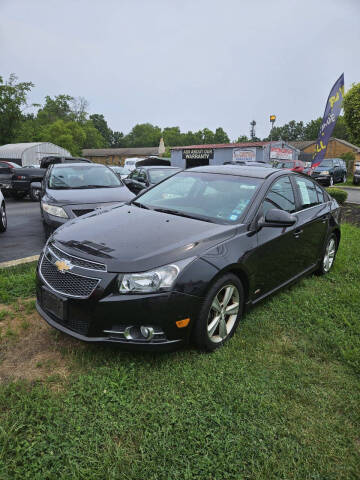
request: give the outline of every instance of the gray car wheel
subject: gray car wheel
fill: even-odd
[[[0,208],[0,231],[1,233],[6,231],[7,227],[7,218],[5,204],[3,203]]]

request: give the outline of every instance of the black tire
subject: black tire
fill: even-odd
[[[0,233],[2,233],[6,231],[7,227],[7,219],[5,203],[3,202],[0,207]]]
[[[322,258],[318,269],[316,272],[317,275],[324,275],[328,273],[331,269],[332,268],[335,261],[337,251],[338,247],[338,241],[337,237],[333,232],[327,239],[325,245]],[[326,257],[329,252],[328,246],[332,243],[330,242],[334,242],[334,253],[332,258],[331,265],[326,265]]]
[[[14,191],[12,194],[13,198],[17,200],[20,200],[24,198],[27,194],[26,192],[20,192]]]
[[[34,189],[30,187],[30,193],[29,195],[31,200],[35,202],[39,201],[40,199],[40,193],[38,189]]]
[[[244,303],[244,291],[242,283],[236,275],[229,273],[224,275],[214,282],[210,288],[205,298],[198,318],[194,326],[193,335],[193,340],[199,349],[211,352],[219,348],[232,337],[242,316]],[[224,295],[223,300],[225,300],[225,296],[228,287],[234,287],[234,294],[230,297],[229,304],[236,296],[236,291],[238,295],[238,312],[233,314],[226,314],[230,317],[227,321],[223,314],[218,314],[219,320],[216,325],[213,305],[217,298],[222,296],[224,290]],[[212,324],[217,326],[211,336],[209,330]],[[224,337],[224,330],[220,332],[220,323],[227,331]],[[219,306],[224,314],[224,310],[220,300]],[[232,306],[227,304],[229,309]],[[236,305],[236,300],[233,304]]]

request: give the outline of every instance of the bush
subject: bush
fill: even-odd
[[[345,191],[338,188],[327,188],[326,190],[332,197],[336,199],[336,200],[340,205],[344,204],[348,196],[348,193]]]

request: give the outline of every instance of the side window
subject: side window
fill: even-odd
[[[269,209],[275,208],[279,209],[284,210],[290,213],[294,212],[296,208],[294,194],[292,186],[290,180],[288,176],[282,177],[273,184],[271,188],[268,192],[264,200],[262,207],[262,212],[265,216]]]
[[[135,169],[130,173],[129,178],[131,178],[133,180],[138,180],[139,172],[137,169]]]
[[[315,205],[319,203],[318,198],[316,187],[315,183],[305,178],[294,178],[297,185],[299,192],[301,205],[300,209],[304,209]]]
[[[9,166],[5,163],[0,163],[0,173],[3,174],[10,174],[11,172],[11,170]]]
[[[140,170],[138,173],[138,178],[136,179],[140,182],[145,183],[146,181],[146,172],[144,170]]]
[[[327,202],[326,201],[324,194],[324,191],[317,185],[315,186],[318,198],[318,202],[321,203]]]

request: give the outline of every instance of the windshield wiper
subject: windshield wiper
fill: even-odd
[[[81,186],[73,187],[73,189],[83,189],[100,188],[110,188],[110,186],[100,185],[85,185]]]
[[[132,201],[132,202],[129,203],[136,206],[137,206],[137,207],[146,209],[151,210],[150,207],[149,207],[142,203],[136,201]]]
[[[194,215],[181,211],[169,209],[161,208],[153,208],[154,211],[158,211],[158,212],[170,214],[193,219],[205,221],[210,223],[214,223],[215,222],[206,217],[204,217],[200,215]]]

